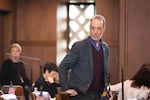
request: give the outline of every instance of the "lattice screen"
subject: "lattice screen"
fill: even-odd
[[[95,10],[95,4],[91,3],[92,4],[88,3],[88,4],[86,3],[84,4],[69,4],[69,24],[68,22],[69,26],[69,49],[70,49],[73,43],[77,41],[81,40],[85,38],[89,35],[89,19],[94,16]]]

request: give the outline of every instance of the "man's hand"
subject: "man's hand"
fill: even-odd
[[[64,92],[68,93],[70,96],[74,96],[78,95],[77,91],[73,89],[69,89]]]

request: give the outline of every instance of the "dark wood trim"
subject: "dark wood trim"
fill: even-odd
[[[56,41],[19,41],[19,43],[20,43],[24,46],[56,46]]]

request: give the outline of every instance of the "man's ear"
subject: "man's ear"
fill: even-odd
[[[105,26],[103,29],[103,34],[105,32],[106,28]]]

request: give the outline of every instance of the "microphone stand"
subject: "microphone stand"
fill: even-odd
[[[121,77],[122,89],[122,100],[124,100],[124,70],[122,64],[121,67]],[[110,50],[110,52],[112,55],[117,61],[118,63],[119,61],[119,60],[117,56]]]
[[[32,75],[33,77],[32,65],[30,68],[30,77],[31,83],[33,82]],[[32,84],[31,85],[31,92],[33,89]]]
[[[122,78],[121,76],[122,84],[122,100],[124,100],[124,70],[122,65],[121,70],[121,74]]]
[[[40,96],[44,95],[43,94],[42,92],[43,90],[43,82],[44,80],[42,76],[43,75],[42,68],[42,64],[40,64],[40,79],[41,83],[40,90]]]

